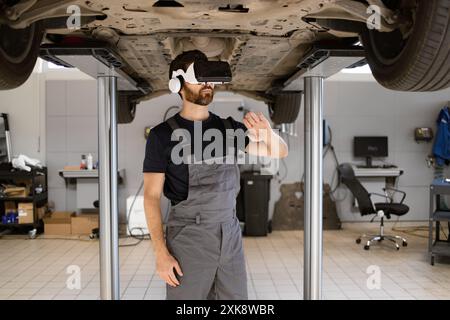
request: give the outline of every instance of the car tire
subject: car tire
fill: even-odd
[[[29,77],[35,66],[44,32],[43,24],[40,22],[36,22],[24,29],[13,29],[5,25],[0,25],[0,90],[14,89],[23,84]]]
[[[136,112],[136,107],[137,103],[134,99],[134,97],[128,94],[119,92],[118,102],[118,124],[126,124],[130,123],[134,120]]]
[[[295,92],[284,92],[277,95],[274,102],[268,104],[270,117],[272,121],[275,125],[286,123],[291,123],[295,122],[298,116],[300,109],[301,105],[302,93],[301,91]]]
[[[380,84],[389,89],[401,91],[409,91],[420,92],[441,90],[450,86],[450,0],[429,0],[417,2],[414,26],[408,38],[404,41],[400,30],[384,33],[364,28],[361,35],[362,41],[365,48],[368,61],[374,76]]]

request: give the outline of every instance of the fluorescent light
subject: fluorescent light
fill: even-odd
[[[342,73],[355,74],[370,74],[372,73],[370,68],[368,64],[365,65],[360,67],[352,68],[347,68],[342,70]]]
[[[51,62],[47,61],[47,68],[50,69],[63,69],[66,67],[58,65],[57,65]]]

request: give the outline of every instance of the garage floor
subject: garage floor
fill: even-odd
[[[427,254],[427,240],[422,237],[406,235],[410,245],[397,251],[390,245],[375,246],[366,252],[353,241],[361,231],[361,226],[349,224],[343,231],[324,231],[324,284],[323,295],[325,299],[450,299],[450,263],[448,259],[440,259],[434,267],[430,266]],[[12,238],[4,237],[0,243],[0,299],[99,299],[98,242],[73,240],[49,239],[23,240],[16,237]],[[301,232],[274,232],[269,237],[244,239],[249,275],[249,298],[254,299],[302,299],[302,275],[303,246]],[[120,248],[122,299],[165,299],[165,285],[154,272],[154,259],[150,241],[144,241],[137,246]],[[66,272],[67,266],[75,265],[81,267],[81,290],[71,290],[66,288],[66,282],[69,276]],[[365,272],[369,266],[378,266],[381,271],[381,289],[368,290],[367,283],[369,275]],[[122,239],[120,243],[133,243],[133,239]]]

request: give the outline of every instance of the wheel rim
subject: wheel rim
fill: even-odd
[[[369,31],[369,39],[376,59],[384,65],[389,66],[394,64],[401,60],[408,43],[408,41],[412,32],[403,34],[399,28],[391,32],[381,32],[374,30]],[[390,10],[401,10],[401,1],[397,0],[383,0],[383,2]],[[415,14],[411,11],[411,15],[413,20],[413,24],[410,30],[412,31],[415,26],[414,19],[415,21]],[[415,11],[417,9],[418,2],[416,3]]]
[[[396,30],[389,33],[384,33],[376,31],[371,31],[369,34],[370,40],[376,59],[384,65],[392,65],[401,59],[402,54],[406,47],[408,41],[404,39],[400,30]]]
[[[268,103],[269,116],[272,118],[274,114],[274,104],[272,103]]]
[[[13,29],[9,27],[4,25],[0,25],[0,53],[6,61],[15,64],[21,63],[25,60],[29,53],[31,49],[33,41],[33,37],[35,34],[35,25],[31,25],[31,26],[25,29]]]
[[[135,118],[136,108],[136,104],[133,104],[133,105],[130,110],[131,119],[134,119]]]

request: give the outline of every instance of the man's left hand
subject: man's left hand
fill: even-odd
[[[249,136],[250,140],[255,142],[266,141],[269,137],[272,132],[272,130],[269,122],[261,112],[253,113],[255,112],[248,112],[245,116],[243,120],[244,125],[246,126],[249,131]]]

